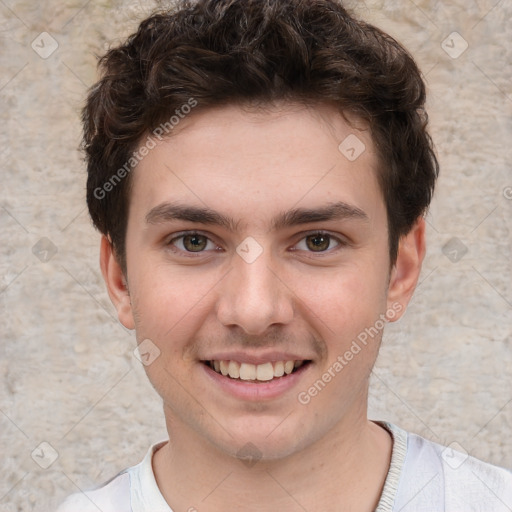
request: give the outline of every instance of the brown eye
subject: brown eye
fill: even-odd
[[[187,256],[191,257],[195,254],[199,255],[204,252],[205,254],[216,248],[215,244],[209,237],[198,232],[186,232],[173,238],[166,243],[171,250],[175,253],[183,256]]]
[[[307,234],[299,241],[294,250],[298,250],[307,252],[320,254],[322,253],[331,254],[346,244],[343,240],[329,233],[319,231]]]
[[[324,251],[328,249],[331,241],[331,236],[324,234],[318,233],[313,235],[306,237],[306,244],[309,249],[313,251],[318,252]]]
[[[208,238],[203,235],[197,234],[193,234],[191,235],[185,235],[182,237],[183,241],[183,245],[186,250],[192,252],[199,252],[205,249],[207,245]]]

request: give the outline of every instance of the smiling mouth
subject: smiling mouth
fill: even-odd
[[[244,381],[257,383],[260,382],[267,382],[285,377],[295,372],[299,369],[311,363],[311,360],[295,360],[268,362],[258,365],[247,363],[240,363],[236,361],[218,360],[202,361],[201,362],[217,373],[234,380]]]

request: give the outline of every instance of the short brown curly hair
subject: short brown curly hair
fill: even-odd
[[[227,104],[268,104],[280,100],[310,104],[321,102],[330,103],[342,113],[350,113],[367,122],[378,154],[379,164],[378,181],[387,207],[390,257],[392,265],[396,260],[400,237],[409,232],[417,219],[425,213],[430,203],[439,169],[431,138],[427,132],[426,93],[421,73],[410,54],[394,39],[376,27],[356,19],[336,0],[177,0],[172,8],[154,13],[121,45],[111,49],[100,59],[101,79],[91,88],[82,115],[84,129],[83,144],[88,168],[87,203],[94,225],[110,239],[120,265],[126,271],[125,239],[128,214],[131,169],[138,161],[134,158],[143,138],[160,126],[169,126],[169,118],[194,102],[196,110]]]

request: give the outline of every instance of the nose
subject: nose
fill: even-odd
[[[232,268],[223,280],[220,288],[217,309],[217,317],[220,322],[227,327],[238,326],[250,335],[260,335],[276,324],[285,325],[291,321],[294,315],[293,296],[290,285],[286,283],[286,278],[275,263],[269,251],[264,250],[255,261],[249,263],[237,254],[234,255]]]

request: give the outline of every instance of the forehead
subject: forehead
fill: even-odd
[[[291,104],[259,109],[228,106],[193,112],[180,121],[171,136],[160,141],[138,165],[133,174],[131,201],[136,208],[146,212],[165,202],[182,200],[187,204],[206,206],[217,211],[231,212],[235,210],[254,219],[264,217],[268,214],[282,211],[285,207],[327,204],[341,201],[365,211],[374,208],[382,199],[376,178],[377,159],[369,131],[361,123],[351,117],[349,125],[342,115],[327,105],[308,106]]]

